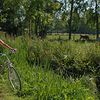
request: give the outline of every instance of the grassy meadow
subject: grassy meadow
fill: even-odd
[[[99,66],[100,58],[100,47],[99,42],[94,41],[92,42],[84,41],[86,42],[75,42],[74,39],[78,39],[80,37],[78,36],[73,36],[73,41],[67,41],[66,39],[67,35],[63,34],[65,35],[48,35],[46,39],[42,39],[33,37],[32,39],[31,39],[26,36],[20,36],[14,39],[10,38],[11,37],[7,38],[2,37],[3,40],[7,43],[16,48],[17,48],[17,53],[10,56],[9,56],[12,61],[14,64],[17,70],[20,75],[22,83],[22,90],[21,92],[16,94],[11,91],[11,89],[7,79],[7,72],[5,72],[4,76],[0,76],[0,98],[2,98],[2,100],[99,100],[99,93],[100,89],[99,80],[100,70]],[[8,52],[10,51],[1,47],[3,50],[3,52]],[[92,40],[96,36],[91,36]]]

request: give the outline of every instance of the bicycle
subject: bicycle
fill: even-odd
[[[0,56],[1,58],[4,57],[7,59],[3,61],[3,58],[2,61],[2,65],[0,67],[0,73],[3,74],[5,69],[5,65],[7,67],[8,71],[8,79],[10,82],[12,89],[17,92],[21,91],[21,81],[17,71],[16,71],[15,67],[13,67],[12,63],[7,55],[8,54],[2,53],[0,53]]]

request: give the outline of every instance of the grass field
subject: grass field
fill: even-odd
[[[43,40],[35,38],[31,39],[25,36],[23,38],[22,36],[18,37],[14,40],[10,39],[12,38],[6,39],[3,36],[2,38],[9,44],[18,49],[16,53],[16,54],[9,56],[16,67],[17,70],[20,75],[22,83],[22,89],[21,93],[16,94],[15,95],[11,89],[6,76],[6,71],[4,75],[4,83],[2,77],[0,77],[0,91],[1,89],[0,96],[1,100],[99,100],[98,92],[97,88],[96,79],[95,77],[100,75],[98,70],[97,67],[99,61],[100,55],[100,51],[99,42],[83,42],[65,41],[66,40],[66,35],[60,37],[60,39],[64,41],[59,41],[59,35],[49,35],[51,36],[47,36],[47,38]],[[3,48],[3,52],[9,52],[8,50]],[[74,37],[78,39],[79,36]],[[94,38],[94,35],[90,37]]]

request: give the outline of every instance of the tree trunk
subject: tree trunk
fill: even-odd
[[[64,8],[66,12],[67,5],[65,4],[67,4],[66,0],[64,0],[65,6],[65,8]]]
[[[29,37],[31,37],[31,19],[29,19],[29,31],[28,34],[29,32]]]
[[[43,21],[39,23],[42,23],[40,24],[39,35],[41,38],[45,38],[47,34],[47,29],[46,25],[44,25]]]
[[[71,37],[72,31],[71,33],[72,27],[72,14],[73,8],[74,0],[72,0],[71,3],[71,9],[70,14],[69,27],[69,39],[70,41]]]
[[[96,20],[96,38],[99,38],[99,30],[98,27],[99,29],[98,24],[99,26],[98,19],[98,10],[97,12],[98,8],[98,5],[97,0],[95,0],[96,5],[95,8]]]
[[[38,36],[38,32],[37,21],[37,15],[35,18],[35,35]]]

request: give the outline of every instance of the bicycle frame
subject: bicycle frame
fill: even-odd
[[[10,60],[6,54],[4,53],[0,53],[1,58],[2,57],[5,57],[7,60],[3,63],[6,63],[8,67],[8,68],[12,66],[12,64]]]

